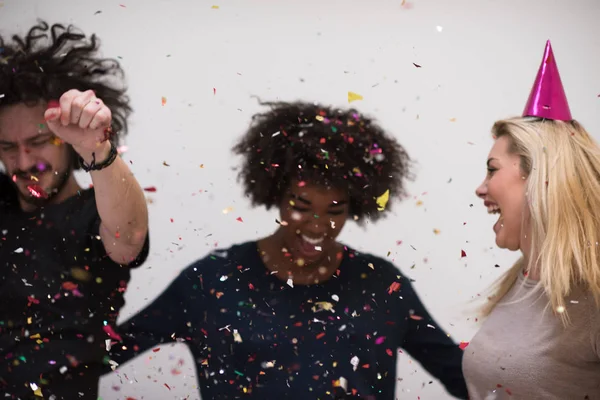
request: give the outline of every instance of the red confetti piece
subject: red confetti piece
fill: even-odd
[[[170,390],[171,390],[170,386],[166,383],[164,383],[164,386]]]
[[[33,197],[46,199],[48,198],[48,194],[38,185],[28,185],[27,188]]]
[[[398,282],[393,282],[388,289],[388,294],[390,294],[390,296],[393,292],[397,292],[400,288],[401,284]]]
[[[415,315],[410,315],[410,317],[411,319],[419,321],[423,319],[423,317]]]
[[[122,339],[119,334],[116,333],[112,327],[113,326],[108,325],[104,325],[103,328],[104,332],[112,339],[119,340],[117,341],[122,341]]]
[[[254,285],[251,283],[249,283],[248,286],[250,290],[254,290]]]
[[[387,350],[386,348],[386,352],[388,356],[393,356],[393,352],[392,350],[388,348]]]
[[[324,334],[326,333],[322,332],[320,333],[315,337],[318,339],[320,339],[324,337],[326,335]]]
[[[160,347],[154,349],[151,351],[155,352],[155,353],[160,351]]]
[[[213,88],[213,94],[216,95],[216,88]]]
[[[155,192],[157,191],[156,187],[152,186],[151,187],[147,187],[143,189],[144,191],[149,192]]]
[[[240,217],[239,216],[236,220],[239,222],[243,222],[243,219]]]
[[[463,250],[461,250],[461,258],[463,258],[467,256],[466,252]]]
[[[463,350],[469,345],[469,342],[460,342],[459,347],[462,351]]]
[[[68,281],[64,282],[63,281],[62,288],[66,290],[71,291],[75,289],[77,289],[78,285],[72,282]]]

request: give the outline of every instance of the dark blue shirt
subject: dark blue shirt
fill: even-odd
[[[29,213],[22,212],[17,201],[16,191],[7,176],[0,172],[0,361],[0,398],[21,399],[40,399],[36,384],[45,399],[68,400],[96,400],[98,396],[98,383],[101,376],[110,371],[105,340],[109,339],[105,326],[115,326],[119,310],[124,304],[123,294],[130,277],[130,269],[143,263],[148,253],[148,241],[137,259],[128,266],[121,266],[110,259],[99,237],[100,218],[97,209],[93,190],[85,190],[59,204],[53,204]]]
[[[203,399],[315,399],[360,397],[380,400],[395,399],[397,353],[405,350],[442,383],[451,394],[460,398],[467,398],[467,392],[461,369],[462,351],[433,320],[421,303],[408,278],[402,275],[393,264],[374,256],[347,249],[337,273],[325,283],[307,286],[292,286],[271,274],[261,260],[256,242],[250,242],[217,251],[186,268],[156,300],[119,328],[126,348],[113,347],[113,360],[122,363],[157,344],[175,340],[185,341],[189,345],[196,363],[198,382]]]

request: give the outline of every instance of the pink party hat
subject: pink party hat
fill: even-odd
[[[522,116],[530,116],[553,120],[571,121],[572,119],[569,107],[550,42],[548,39],[546,46],[542,62]]]

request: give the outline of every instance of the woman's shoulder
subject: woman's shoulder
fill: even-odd
[[[350,269],[360,274],[368,273],[369,274],[374,274],[379,277],[392,279],[393,278],[400,279],[403,275],[399,268],[390,260],[388,260],[383,257],[370,253],[357,250],[348,246],[344,246],[346,250],[346,259],[350,265]]]
[[[218,248],[213,250],[208,254],[189,265],[181,274],[183,277],[192,278],[197,278],[201,276],[206,279],[220,278],[236,271],[240,266],[251,267],[259,258],[257,252],[256,241],[243,242],[245,243],[235,244],[226,248]]]

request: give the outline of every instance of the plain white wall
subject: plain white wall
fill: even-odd
[[[351,105],[378,118],[401,142],[418,163],[410,197],[396,207],[387,220],[363,230],[349,223],[341,239],[354,247],[391,259],[412,278],[429,310],[457,341],[469,341],[478,327],[471,302],[516,259],[516,255],[494,248],[491,218],[473,192],[485,173],[485,160],[492,141],[488,132],[494,120],[521,113],[540,63],[546,39],[551,40],[574,116],[596,136],[600,135],[600,0],[519,0],[405,0],[304,0],[300,1],[252,0],[102,0],[5,0],[0,3],[0,33],[24,32],[40,17],[51,22],[74,23],[88,33],[97,33],[102,40],[104,56],[118,57],[126,70],[134,110],[126,157],[143,187],[156,186],[156,193],[148,193],[151,222],[151,255],[145,265],[133,273],[120,321],[124,321],[162,291],[182,268],[216,248],[271,233],[276,214],[250,208],[236,183],[235,160],[229,149],[259,108],[252,94],[267,100],[306,100],[346,106],[348,90],[365,97]],[[102,399],[199,399],[192,359],[184,345],[168,346],[158,353],[146,353],[101,381]],[[403,355],[399,360],[397,396],[404,399],[447,399],[447,394],[418,365]]]

